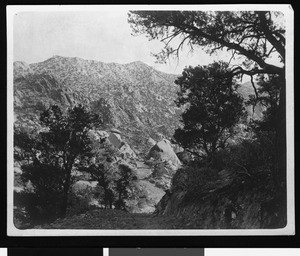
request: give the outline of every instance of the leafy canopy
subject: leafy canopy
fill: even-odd
[[[198,66],[194,68],[190,67],[183,70],[182,76],[174,82],[180,86],[176,103],[178,107],[184,106],[187,108],[182,115],[182,119],[183,127],[176,130],[174,137],[183,147],[194,149],[198,151],[202,148],[210,157],[219,147],[225,147],[226,140],[233,135],[235,125],[239,120],[243,114],[243,99],[236,91],[236,85],[232,78],[228,77],[227,72],[228,64],[223,62],[216,62],[207,66]]]
[[[88,135],[88,131],[95,126],[99,126],[101,123],[99,116],[90,112],[81,105],[69,109],[65,115],[57,105],[52,105],[40,115],[40,121],[43,128],[40,132],[34,135],[28,134],[19,128],[15,130],[15,158],[21,162],[21,168],[22,172],[21,177],[24,183],[31,181],[33,188],[33,192],[36,196],[31,198],[37,201],[29,203],[43,208],[47,198],[57,198],[58,193],[60,196],[60,210],[56,210],[63,216],[66,214],[69,188],[74,179],[72,172],[89,161],[92,155],[92,144]],[[56,203],[53,207],[57,209]]]
[[[244,57],[244,64],[234,69],[233,73],[239,73],[251,75],[262,73],[275,74],[283,74],[284,68],[266,62],[271,57],[278,56],[284,64],[285,60],[285,29],[283,19],[283,14],[279,12],[255,11],[193,11],[132,11],[128,13],[128,20],[135,35],[145,34],[150,40],[157,39],[161,40],[165,45],[161,52],[155,55],[159,61],[165,61],[169,56],[174,54],[178,56],[180,51],[184,46],[188,46],[192,52],[196,46],[204,47],[208,53],[212,53],[218,50],[226,49],[231,51],[233,56],[238,55]],[[177,42],[176,47],[172,46],[172,41]]]

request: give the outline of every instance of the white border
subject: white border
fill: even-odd
[[[7,92],[7,106],[8,110],[7,115],[7,147],[8,157],[7,162],[8,166],[7,177],[7,193],[8,197],[7,210],[7,235],[10,236],[150,236],[197,236],[201,235],[210,236],[217,236],[226,235],[230,236],[259,235],[295,235],[295,206],[294,183],[294,95],[293,87],[294,83],[294,13],[291,5],[282,4],[260,5],[247,4],[245,5],[239,4],[237,5],[136,5],[76,5],[66,6],[62,5],[24,6],[7,6]],[[288,222],[286,227],[281,229],[258,229],[248,230],[242,229],[236,230],[81,230],[42,230],[38,229],[24,230],[20,230],[15,227],[13,223],[13,118],[13,18],[15,14],[21,12],[68,12],[75,11],[79,12],[90,11],[117,11],[119,10],[201,10],[205,11],[212,10],[265,10],[280,11],[284,13],[286,20],[286,55],[287,111],[286,119],[287,123],[287,188],[288,192],[287,211]]]
[[[281,256],[285,255],[292,256],[299,256],[300,254],[300,249],[298,248],[205,248],[204,255],[207,256],[241,256],[239,255],[248,256]]]

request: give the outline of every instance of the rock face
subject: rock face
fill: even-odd
[[[180,161],[174,151],[169,141],[165,139],[164,139],[160,141],[150,149],[150,151],[148,155],[148,158],[154,157],[153,158],[161,161],[170,162],[173,166],[178,167],[181,165]]]
[[[105,99],[112,117],[112,126],[116,129],[111,133],[122,135],[132,148],[136,148],[144,154],[148,153],[149,147],[145,142],[149,136],[158,141],[158,133],[162,134],[167,138],[172,136],[179,123],[181,110],[177,108],[174,102],[178,88],[174,83],[177,76],[160,72],[141,62],[134,62],[126,64],[106,63],[78,58],[55,56],[42,62],[31,64],[20,62],[14,62],[14,102],[16,123],[37,127],[39,114],[51,104],[56,104],[64,109],[79,104],[91,107],[101,99]]]
[[[194,227],[206,229],[234,229],[238,228],[243,229],[278,228],[283,228],[286,224],[283,217],[286,210],[279,206],[284,199],[276,190],[273,182],[266,177],[261,177],[260,183],[253,184],[253,180],[246,175],[230,170],[223,170],[215,174],[213,178],[204,182],[199,179],[199,173],[203,172],[207,175],[214,170],[201,168],[197,172],[197,177],[191,175],[191,170],[180,169],[173,177],[171,188],[163,197],[158,204],[155,213],[161,215],[179,215],[190,222]],[[198,184],[194,181],[198,179]]]

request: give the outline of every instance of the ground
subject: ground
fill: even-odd
[[[129,213],[121,211],[115,210],[94,210],[83,214],[65,218],[66,219],[59,219],[52,223],[38,228],[49,229],[185,229],[183,228],[190,229],[189,224],[185,222],[185,221],[174,216],[157,216],[152,214],[136,213]]]

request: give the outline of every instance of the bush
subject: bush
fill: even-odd
[[[127,209],[126,204],[126,200],[130,198],[132,196],[133,182],[137,179],[132,169],[128,166],[124,164],[120,164],[119,167],[118,172],[118,176],[115,182],[115,189],[117,196],[117,198],[115,202],[115,207],[118,209],[125,210]]]
[[[91,208],[90,203],[93,197],[93,195],[92,188],[87,186],[85,189],[78,190],[76,191],[72,191],[69,196],[69,199],[68,203],[69,203],[68,215],[72,215],[84,213],[88,211]]]
[[[16,208],[14,212],[15,216],[14,217],[19,220],[22,225],[28,223],[32,226],[42,224],[47,222],[51,222],[60,216],[60,210],[59,206],[62,199],[61,194],[52,194],[52,197],[50,198],[45,194],[42,196],[36,193],[32,192],[24,191],[25,192],[15,193],[14,197],[15,203]],[[25,212],[22,210],[24,208]]]
[[[40,224],[44,222],[48,222],[60,216],[62,210],[61,206],[63,198],[63,178],[62,180],[63,173],[61,169],[57,167],[47,164],[32,163],[30,164],[24,165],[21,167],[22,171],[21,178],[22,181],[25,185],[29,180],[33,188],[27,188],[23,191],[15,194],[15,206],[20,207],[25,209],[29,216],[29,219],[32,224]]]

